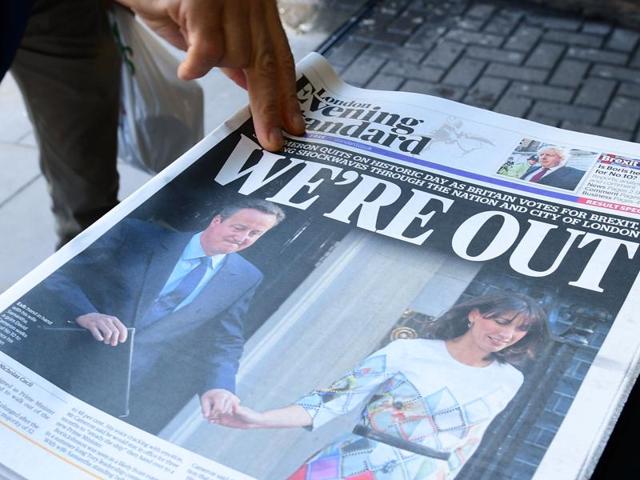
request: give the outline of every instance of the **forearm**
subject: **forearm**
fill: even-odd
[[[270,410],[263,412],[258,415],[258,420],[255,425],[258,428],[285,428],[306,427],[312,425],[312,418],[308,412],[305,409],[298,405],[291,405],[286,407],[277,409]]]
[[[92,302],[80,286],[69,277],[75,276],[73,271],[69,268],[64,271],[60,270],[54,273],[40,285],[46,290],[50,297],[58,299],[58,301],[55,305],[55,311],[59,313],[58,320],[62,323],[71,323],[75,324],[75,319],[80,316],[89,313],[98,311],[98,309]],[[51,306],[47,305],[47,310],[50,310]]]

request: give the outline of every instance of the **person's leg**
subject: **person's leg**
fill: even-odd
[[[103,3],[99,0],[36,0],[27,28],[11,70],[23,93],[35,131],[40,150],[40,164],[48,183],[60,246],[68,241],[117,204],[118,175],[116,170],[120,59],[107,20]]]

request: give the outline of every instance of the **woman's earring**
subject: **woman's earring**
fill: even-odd
[[[472,327],[473,323],[469,320],[467,323],[467,328],[470,329]]]

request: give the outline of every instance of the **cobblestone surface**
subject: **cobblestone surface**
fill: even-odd
[[[640,33],[605,21],[588,19],[527,4],[502,1],[472,1],[398,0],[379,2],[372,7],[369,13],[328,52],[329,59],[350,83],[366,87],[421,92],[461,101],[468,104],[557,126],[629,140],[640,139]]]

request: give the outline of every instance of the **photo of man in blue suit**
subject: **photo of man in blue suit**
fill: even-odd
[[[563,189],[574,190],[577,186],[584,175],[585,171],[568,166],[566,166],[568,159],[568,154],[564,149],[554,146],[547,146],[540,149],[537,153],[539,163],[532,166],[519,178],[533,183],[537,183]]]
[[[124,220],[47,280],[45,286],[62,306],[67,323],[87,329],[96,340],[116,348],[127,340],[127,327],[135,327],[131,368],[130,414],[125,421],[156,434],[195,393],[199,394],[203,417],[212,418],[232,411],[240,402],[235,393],[235,379],[244,345],[243,322],[253,296],[262,279],[262,272],[237,253],[253,245],[260,237],[284,219],[284,213],[278,206],[263,200],[247,198],[235,203],[224,206],[203,231],[186,233],[169,230],[156,224],[133,219]]]

